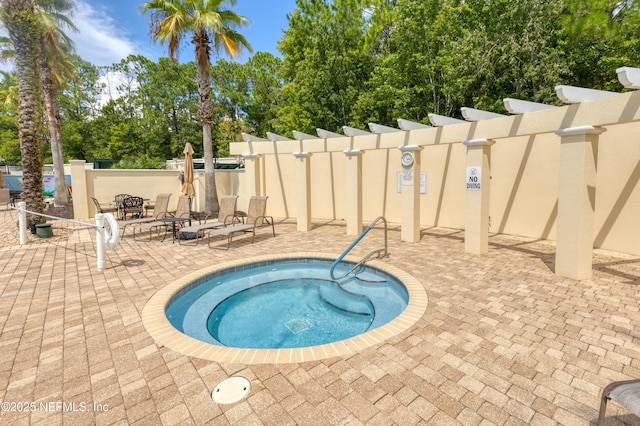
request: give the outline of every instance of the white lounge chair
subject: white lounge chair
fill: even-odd
[[[220,207],[216,221],[208,222],[203,223],[195,225],[182,227],[178,231],[178,240],[180,244],[187,245],[187,241],[195,241],[195,244],[190,245],[197,245],[200,239],[204,237],[204,231],[206,230],[218,228],[234,224],[237,200],[238,196],[222,196],[220,202]]]
[[[6,188],[0,188],[0,207],[4,212],[3,217],[3,221],[6,214],[10,211],[9,209],[10,203],[11,205],[10,189]]]
[[[188,197],[184,195],[181,195],[178,200],[177,206],[175,212],[169,212],[164,216],[148,222],[134,224],[133,231],[134,240],[136,235],[136,230],[140,231],[140,232],[149,230],[149,240],[151,240],[153,231],[154,229],[159,233],[160,228],[165,230],[165,237],[169,229],[176,230],[178,225],[174,222],[174,223],[162,221],[162,219],[169,218],[183,218],[185,221],[189,219],[190,210]]]
[[[100,203],[95,197],[91,197],[92,201],[93,201],[96,208],[97,213],[103,214],[108,213],[116,213],[119,211],[118,207],[110,204],[106,205]]]
[[[134,225],[143,223],[147,223],[156,221],[161,218],[165,217],[168,213],[168,206],[171,193],[161,193],[157,195],[155,203],[154,211],[152,216],[119,221],[118,223],[123,235],[124,235],[126,227],[129,225]]]
[[[229,248],[234,234],[240,232],[252,232],[252,243],[254,242],[256,229],[257,228],[271,225],[274,238],[275,236],[275,231],[273,218],[270,216],[265,216],[266,204],[268,196],[252,196],[250,200],[245,223],[233,225],[209,231],[208,245],[211,247],[211,239],[215,236],[227,236],[227,249]]]
[[[636,415],[640,417],[640,379],[636,379],[634,380],[612,382],[604,388],[601,397],[601,401],[598,422],[598,426],[602,426],[604,421],[607,404],[608,400],[614,400]]]

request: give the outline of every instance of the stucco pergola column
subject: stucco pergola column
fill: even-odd
[[[344,153],[347,157],[346,168],[346,201],[345,205],[347,225],[347,235],[359,235],[363,229],[362,183],[362,154],[365,152],[361,150],[345,150]]]
[[[591,278],[592,272],[592,254],[593,250],[597,155],[599,135],[607,129],[588,126],[562,129],[555,132],[561,139],[558,201],[557,236],[555,264],[555,273],[562,276],[578,280]]]
[[[483,254],[488,252],[489,217],[490,207],[490,186],[491,170],[490,165],[491,147],[496,141],[484,139],[464,140],[463,144],[467,147],[466,176],[465,234],[465,252],[475,254]]]
[[[297,174],[297,230],[304,232],[311,230],[311,197],[310,174],[310,158],[312,154],[307,152],[298,152],[293,154],[296,158],[298,162],[296,176]]]
[[[260,166],[260,162],[261,154],[249,153],[251,154],[242,154],[244,162],[246,194],[253,195],[257,196],[261,195],[260,174],[261,173]]]
[[[74,218],[79,219],[87,219],[90,217],[89,210],[89,202],[90,196],[88,193],[88,187],[85,167],[86,161],[84,160],[69,160],[70,167],[71,183],[73,194],[73,204]]]
[[[411,164],[403,163],[402,167],[401,202],[401,240],[407,242],[418,242],[420,239],[420,192],[421,152],[424,148],[416,145],[399,146],[399,148],[403,155],[407,153],[414,155]]]

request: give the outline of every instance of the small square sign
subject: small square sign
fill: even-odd
[[[466,172],[466,189],[469,191],[477,191],[481,190],[481,181],[482,167],[467,167]]]

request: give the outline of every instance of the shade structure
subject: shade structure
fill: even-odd
[[[185,155],[184,172],[184,178],[182,187],[181,191],[183,194],[188,196],[189,202],[189,224],[191,227],[191,202],[192,198],[195,194],[194,181],[194,172],[193,157],[194,151],[191,144],[187,142],[183,151]]]

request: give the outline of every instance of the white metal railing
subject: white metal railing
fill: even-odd
[[[104,224],[106,215],[102,214],[95,215],[96,223],[83,222],[49,215],[38,212],[30,211],[26,209],[26,202],[20,201],[17,207],[11,206],[8,208],[18,211],[18,220],[20,245],[27,245],[27,214],[31,214],[62,221],[83,225],[88,227],[92,227],[96,229],[96,242],[97,264],[98,271],[104,271],[106,264],[106,229]],[[120,231],[116,228],[114,231],[117,233]]]
[[[343,278],[349,274],[372,257],[374,254],[378,254],[378,258],[387,257],[388,255],[387,230],[387,221],[383,216],[379,216],[369,225],[331,265],[330,272],[332,279],[337,280]],[[339,277],[335,277],[334,271],[337,266],[343,259],[363,238],[377,223],[382,220],[384,224],[384,248],[374,250],[369,253],[345,273]]]

